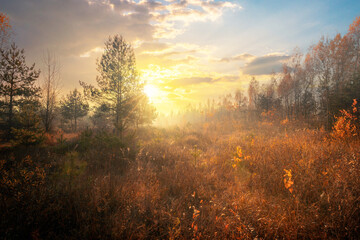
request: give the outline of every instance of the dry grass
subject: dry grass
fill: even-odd
[[[165,129],[145,129],[138,133],[138,139],[127,139],[127,145],[110,135],[86,132],[77,138],[35,151],[17,155],[5,153],[1,167],[2,177],[6,173],[7,181],[2,178],[1,209],[5,213],[0,229],[5,239],[27,238],[38,239],[54,238],[111,239],[252,239],[257,238],[278,239],[355,239],[359,236],[360,208],[360,160],[359,139],[355,138],[345,140],[331,137],[329,133],[319,130],[292,130],[287,122],[277,126],[271,123],[256,123],[251,126],[233,122],[213,122],[181,128]],[[27,204],[12,191],[14,181],[25,182],[16,187],[26,198]],[[31,184],[26,184],[24,171],[31,175]],[[23,164],[24,159],[32,159],[31,166]],[[19,223],[14,216],[19,216],[26,222]],[[36,178],[40,172],[44,178]],[[21,161],[15,168],[13,163]]]

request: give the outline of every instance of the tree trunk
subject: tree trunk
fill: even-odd
[[[75,104],[74,115],[74,123],[75,129],[74,130],[76,133],[77,129],[77,100],[75,100]]]
[[[10,97],[9,105],[8,126],[8,133],[7,138],[10,139],[11,137],[11,130],[13,123],[12,124],[13,114],[13,83],[11,84]]]
[[[10,94],[9,106],[8,125],[8,131],[7,138],[8,140],[11,139],[12,136],[11,129],[13,125],[13,100],[14,76],[14,69],[13,69],[11,77]]]
[[[123,126],[122,117],[120,116],[121,112],[122,102],[122,87],[121,76],[119,76],[117,91],[117,95],[116,110],[116,127],[117,135],[120,135],[120,138],[123,139]]]
[[[50,62],[48,65],[48,74],[49,74],[48,78],[46,98],[46,104],[45,121],[45,131],[48,132],[50,131],[49,109],[50,107],[50,85],[51,81],[50,76]]]

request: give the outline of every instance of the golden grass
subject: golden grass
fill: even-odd
[[[356,239],[359,234],[360,210],[360,170],[359,166],[360,152],[358,138],[345,139],[335,138],[323,130],[295,129],[286,120],[282,124],[256,123],[249,125],[234,121],[228,122],[223,121],[170,129],[145,129],[139,133],[137,144],[118,145],[113,137],[91,134],[84,134],[67,142],[67,153],[48,153],[52,157],[42,156],[44,162],[52,158],[52,168],[45,164],[37,168],[46,170],[46,184],[37,185],[37,191],[19,187],[19,191],[26,191],[30,200],[33,192],[39,194],[39,187],[42,193],[36,201],[31,200],[29,207],[24,208],[21,201],[14,199],[13,194],[1,195],[7,204],[0,206],[15,209],[12,214],[26,215],[28,220],[37,209],[36,224],[15,225],[10,220],[0,228],[13,238],[13,229],[24,232],[23,237],[34,235],[43,238],[53,237],[62,238],[107,239],[252,239],[256,238],[277,239]],[[25,167],[21,166],[11,176],[16,179]],[[3,163],[2,172],[9,171]],[[11,187],[3,183],[2,189]]]

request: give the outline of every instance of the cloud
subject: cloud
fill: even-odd
[[[242,69],[242,70],[244,74],[253,75],[265,75],[270,74],[274,72],[280,72],[282,69],[283,63],[290,58],[290,57],[286,55],[272,54],[268,54],[270,55],[260,56],[262,57],[257,57],[245,65]]]
[[[213,81],[213,78],[209,77],[191,77],[187,78],[182,78],[176,79],[170,82],[169,85],[176,87],[184,87],[189,85],[193,85],[203,83],[209,83]]]
[[[210,0],[206,1],[192,0],[159,1],[149,0],[134,1],[114,0],[34,0],[30,1],[16,0],[2,1],[2,10],[9,15],[22,46],[26,48],[53,48],[66,55],[71,54],[78,55],[86,53],[97,47],[101,47],[107,36],[121,33],[129,42],[139,39],[145,41],[151,41],[155,38],[174,37],[183,32],[190,23],[202,21],[213,21],[217,19],[228,9],[241,9],[240,5],[227,1],[218,1]]]
[[[135,50],[137,54],[138,66],[141,66],[142,68],[146,68],[150,65],[160,65],[168,68],[173,67],[177,65],[182,65],[182,71],[186,71],[183,66],[186,65],[189,67],[194,68],[195,64],[199,65],[199,60],[208,58],[212,50],[209,46],[201,46],[196,44],[180,43],[171,43],[149,42],[150,43],[141,45]]]
[[[155,55],[143,54],[145,55],[140,55],[137,59],[137,66],[139,66],[142,70],[147,69],[152,65],[156,65],[161,66],[167,68],[179,67],[185,65],[194,65],[198,60],[198,58],[190,55],[180,56],[169,58],[165,56],[161,55]]]
[[[79,56],[82,58],[87,58],[91,56],[91,55],[95,53],[99,53],[104,51],[104,49],[99,47],[98,47],[91,49],[91,50],[84,53]]]
[[[178,51],[168,51],[171,49],[164,49],[160,51],[145,51],[140,54],[145,55],[149,55],[161,57],[167,58],[168,57],[182,55],[188,55],[193,54],[198,52],[196,50]]]
[[[176,93],[170,93],[166,95],[168,96],[167,97],[172,100],[181,100],[185,98],[181,95]]]
[[[241,80],[239,79],[241,78],[237,75],[225,75],[214,79],[213,82],[233,82]]]
[[[166,43],[158,42],[143,42],[137,49],[136,47],[136,51],[140,53],[147,52],[157,52],[162,51],[166,49],[170,48],[170,44]]]
[[[222,76],[212,77],[207,76],[201,77],[191,77],[179,78],[166,83],[166,85],[172,86],[176,88],[181,88],[185,89],[190,86],[202,84],[206,83],[208,84],[226,82],[235,82],[240,80],[239,76],[235,75],[220,75]]]
[[[221,62],[225,62],[242,61],[246,61],[255,57],[255,56],[252,55],[247,53],[242,53],[244,54],[240,54],[235,56],[222,58],[219,60],[217,61]]]
[[[172,38],[184,32],[189,24],[194,22],[215,21],[228,9],[241,9],[240,5],[229,1],[220,1],[210,0],[206,1],[194,0],[164,0],[160,1],[150,0],[142,0],[138,1],[132,0],[51,0],[34,0],[30,1],[16,0],[2,1],[2,11],[8,14],[17,34],[17,39],[22,47],[30,48],[36,51],[47,49],[54,50],[64,55],[87,56],[92,50],[103,46],[104,42],[109,35],[120,34],[124,36],[127,41],[132,42],[138,40],[145,42],[141,48],[152,51],[167,47],[166,45],[158,42],[150,43],[157,38]]]
[[[224,11],[228,9],[236,10],[242,8],[239,4],[228,1],[220,1],[210,0],[206,1],[198,0],[175,0],[173,1],[166,1],[169,3],[163,5],[161,9],[157,9],[155,8],[153,12],[151,12],[154,17],[155,24],[156,30],[154,37],[157,38],[173,38],[180,34],[184,32],[185,27],[189,26],[190,23],[197,22],[214,21],[223,15]]]
[[[16,40],[20,47],[26,49],[27,59],[31,61],[39,61],[44,50],[48,49],[53,52],[59,57],[62,68],[62,83],[65,91],[77,86],[79,80],[95,83],[96,69],[96,59],[103,51],[104,43],[110,35],[120,34],[129,42],[133,44],[137,59],[137,65],[140,70],[143,79],[161,88],[166,92],[176,94],[169,97],[182,99],[190,94],[195,95],[194,88],[200,93],[203,87],[209,88],[212,84],[229,83],[236,82],[238,78],[234,76],[224,76],[217,74],[217,70],[208,64],[217,47],[199,43],[193,44],[186,42],[186,37],[180,42],[176,40],[158,39],[176,37],[180,34],[186,32],[192,23],[216,21],[228,11],[233,11],[242,8],[235,1],[219,0],[109,0],[35,0],[28,1],[20,0],[3,1],[0,0],[2,11],[8,14],[16,36]],[[221,60],[225,62],[236,61],[247,58],[247,53]],[[41,62],[37,62],[37,66],[41,66]],[[158,70],[151,66],[159,66]]]
[[[122,34],[128,42],[136,39],[151,40],[155,29],[150,23],[152,17],[147,8],[143,7],[142,8],[136,7],[137,4],[130,1],[118,1],[124,9],[134,9],[134,14],[124,16],[118,13],[105,1],[67,0],[55,0],[51,1],[45,0],[35,0],[29,1],[14,0],[10,1],[2,1],[2,10],[9,15],[16,32],[18,41],[26,48],[39,49],[47,48],[56,50],[64,55],[79,55],[89,51],[94,48],[102,46],[104,41],[109,35]]]

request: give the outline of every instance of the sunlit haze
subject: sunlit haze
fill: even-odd
[[[197,239],[225,240],[240,239],[360,239],[360,0],[88,0],[0,0],[0,213],[0,239]]]
[[[13,28],[15,40],[20,47],[25,49],[28,62],[35,62],[38,68],[42,68],[41,61],[44,51],[49,50],[56,55],[61,65],[61,77],[62,93],[67,92],[75,87],[80,88],[79,80],[95,84],[96,74],[96,60],[102,55],[104,43],[109,36],[119,34],[132,44],[135,51],[137,67],[142,79],[146,82],[144,90],[159,113],[167,114],[171,111],[181,110],[185,106],[206,101],[210,98],[217,98],[225,94],[232,93],[237,89],[245,90],[252,76],[261,82],[269,79],[269,74],[280,71],[282,65],[289,57],[295,47],[304,52],[323,35],[333,36],[337,33],[345,33],[349,25],[359,13],[360,1],[239,1],[193,0],[189,1],[165,0],[154,1],[146,0],[74,0],[62,1],[35,0],[31,1],[19,0],[0,0],[0,9],[8,14]]]

